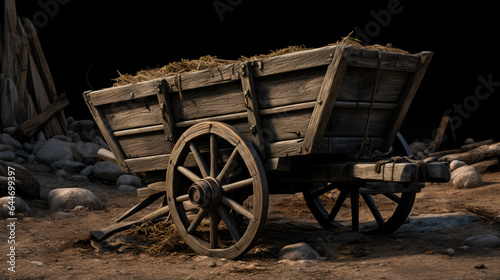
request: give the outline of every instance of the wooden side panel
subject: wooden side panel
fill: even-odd
[[[119,137],[117,137],[118,142],[127,158],[134,158],[157,155],[170,153],[168,142],[166,140],[163,130],[158,130],[160,131],[153,132],[130,135]]]
[[[156,96],[149,97],[124,101],[120,102],[103,105],[101,107],[104,115],[113,131],[117,131],[135,128],[155,125],[162,124],[161,109],[158,103],[158,100]]]
[[[348,67],[338,94],[337,100],[365,102],[370,102],[376,78],[376,69],[353,67]],[[397,103],[411,73],[406,72],[387,70],[381,70],[379,80],[377,93],[375,96],[374,102],[378,102]]]
[[[257,78],[255,80],[256,89],[259,101],[259,109],[270,108],[316,100],[326,72],[327,66],[308,69]]]
[[[286,112],[278,114],[274,114],[262,116],[263,135],[265,143],[270,143],[278,141],[296,139],[302,139],[306,133],[312,113],[312,109],[307,110],[303,110]]]
[[[171,96],[173,116],[176,122],[229,114],[234,113],[246,112],[246,110],[241,81],[228,83],[190,90],[182,90],[182,100],[179,92],[172,92]]]

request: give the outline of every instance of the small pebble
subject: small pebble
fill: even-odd
[[[487,267],[483,264],[479,264],[474,266],[476,267],[474,268],[479,269],[484,269]]]
[[[209,268],[210,266],[212,268],[217,266],[216,262],[214,261],[213,261],[209,264]]]
[[[455,250],[451,248],[447,248],[449,249],[446,249],[446,254],[450,256],[454,256],[456,252],[455,251]]]

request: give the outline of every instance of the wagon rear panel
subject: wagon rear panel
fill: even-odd
[[[384,53],[378,62],[378,52],[337,46],[333,46],[201,71],[182,74],[161,79],[87,93],[83,95],[101,131],[123,169],[133,172],[160,170],[165,169],[175,141],[189,127],[205,120],[222,121],[233,126],[256,145],[263,157],[270,158],[303,155],[313,153],[337,153],[359,149],[364,133],[368,116],[371,111],[366,145],[370,150],[387,149],[392,143],[425,70],[429,59],[421,55],[404,55]],[[372,102],[373,89],[377,82],[377,90]]]

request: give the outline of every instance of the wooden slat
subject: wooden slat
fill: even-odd
[[[97,91],[89,92],[87,98],[89,103],[94,106],[131,100],[144,97],[151,96],[156,96],[158,87],[158,83],[162,79],[156,79],[148,81],[122,86],[110,88]]]
[[[326,72],[310,122],[304,139],[303,147],[301,153],[302,155],[313,153],[316,151],[322,138],[328,122],[324,120],[329,118],[345,73],[347,68],[347,60],[351,47],[341,46],[336,49],[333,59]]]
[[[166,145],[169,152],[171,151],[178,136],[175,126],[175,121],[173,116],[172,105],[170,95],[171,91],[168,85],[165,80],[162,80],[159,88],[157,97],[159,102],[162,114],[162,121],[164,133],[167,141]]]
[[[180,128],[185,127],[189,127],[200,122],[209,121],[218,121],[222,122],[240,119],[246,118],[247,117],[247,113],[245,112],[241,112],[243,113],[236,113],[205,118],[197,119],[186,121],[177,122],[176,121],[175,126]]]
[[[113,131],[117,131],[129,129],[162,124],[162,113],[156,96],[142,98],[129,100],[121,102],[113,103],[100,106],[101,110],[106,118]]]
[[[411,103],[422,80],[432,58],[433,54],[432,52],[421,52],[420,55],[420,61],[415,72],[409,79],[407,86],[402,94],[399,102],[398,107],[393,115],[391,120],[388,124],[387,129],[385,133],[385,141],[383,147],[384,150],[388,150],[394,141],[397,134],[400,128],[409,109]]]
[[[104,138],[122,169],[127,169],[124,165],[125,156],[116,139],[112,134],[112,130],[102,112],[96,107],[91,104],[89,98],[92,92],[87,92],[83,94],[86,103],[96,123]]]
[[[125,130],[117,131],[116,131],[112,134],[116,137],[126,136],[131,135],[143,133],[153,132],[163,130],[164,126],[162,125],[153,125],[155,126],[150,126],[137,128]]]
[[[383,52],[384,59],[382,60],[380,65],[380,69],[385,70],[391,70],[412,72],[416,71],[419,64],[420,59],[418,55],[402,54]],[[353,49],[349,58],[349,65],[358,67],[369,68],[377,68],[377,59],[378,55],[376,50],[369,50],[359,49],[353,48]]]
[[[322,120],[329,123],[324,131],[323,136],[328,137],[350,137],[363,136],[365,128],[367,117],[369,113],[369,109],[364,109],[358,108],[354,109],[348,108],[334,108],[330,116],[328,121]],[[381,109],[374,109],[371,113],[370,124],[368,136],[373,137],[382,137],[386,129],[393,112],[393,110]]]
[[[130,159],[125,160],[125,162],[131,172],[145,172],[159,170],[166,170],[170,156],[170,155],[166,154],[162,154],[164,155],[160,155],[145,157]]]
[[[172,152],[167,142],[161,126],[158,131],[151,132],[117,137],[118,142],[121,147],[126,158],[133,158],[165,154]]]
[[[250,63],[248,62],[241,65],[239,70],[240,72],[241,81],[243,93],[245,106],[247,111],[248,122],[250,126],[249,128],[252,136],[251,140],[257,149],[261,156],[261,157],[265,158],[265,151],[263,135],[263,130],[258,104],[258,99],[254,83],[253,73],[250,69]]]

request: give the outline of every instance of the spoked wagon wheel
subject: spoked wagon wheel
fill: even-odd
[[[325,228],[340,227],[350,228],[354,231],[358,231],[381,234],[390,234],[397,230],[406,220],[413,206],[416,194],[424,185],[418,182],[409,184],[404,184],[385,182],[378,182],[366,183],[360,182],[358,183],[330,183],[320,185],[303,192],[305,200],[311,212],[320,225]],[[398,154],[411,155],[411,152],[402,136],[398,132],[398,138],[394,146]]]
[[[219,122],[204,122],[190,127],[180,138],[172,151],[167,171],[167,192],[168,202],[175,226],[183,239],[195,252],[205,255],[232,259],[244,254],[259,237],[266,222],[268,206],[268,192],[266,175],[260,158],[250,142],[245,139],[240,133],[230,126]]]

